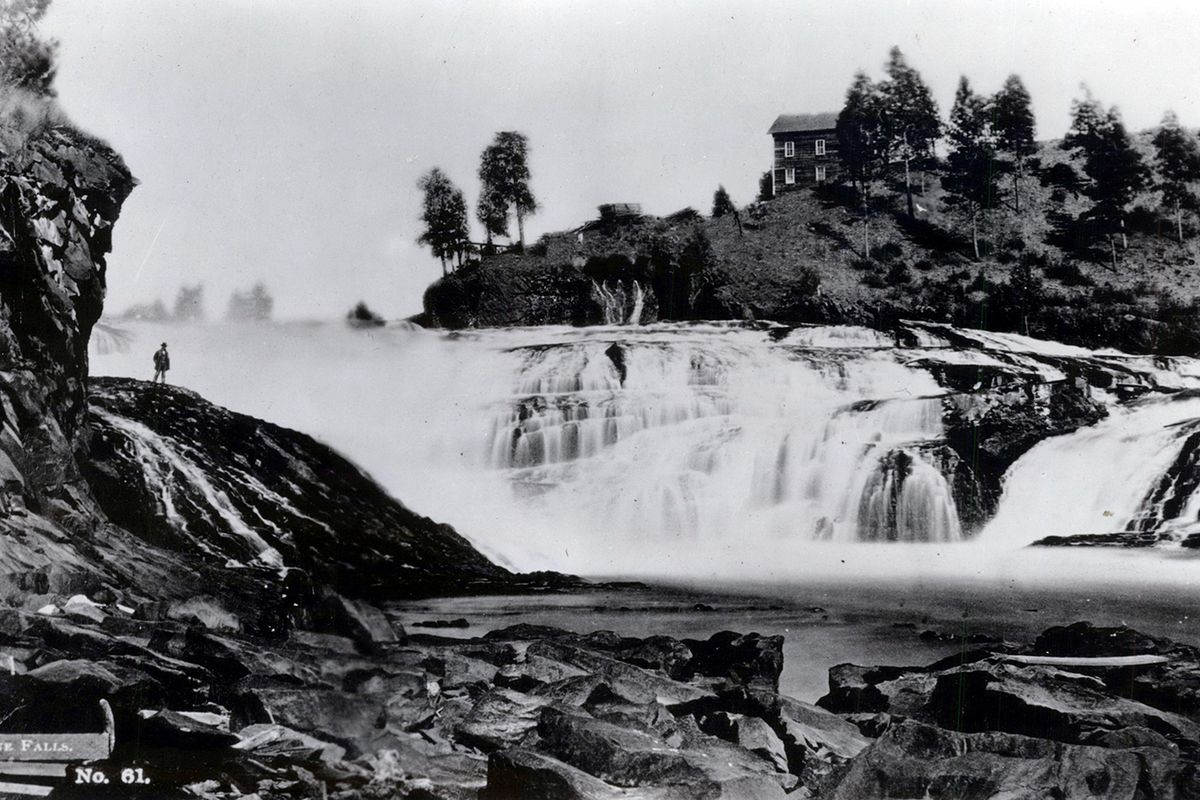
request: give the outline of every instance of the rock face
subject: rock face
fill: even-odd
[[[119,156],[101,142],[61,125],[29,140],[19,152],[0,155],[0,530],[12,530],[12,516],[30,513],[72,530],[86,529],[97,517],[80,478],[76,459],[81,453],[86,390],[88,335],[102,311],[105,288],[105,257],[111,247],[113,225],[135,182]],[[0,568],[18,566],[26,554],[10,555]],[[49,534],[47,529],[28,534],[32,540]]]
[[[110,520],[141,539],[146,554],[161,549],[176,557],[222,565],[232,562],[270,568],[288,567],[303,571],[311,581],[359,596],[413,596],[457,590],[468,593],[472,583],[508,576],[451,529],[409,511],[348,461],[306,435],[219,408],[187,390],[122,379],[97,379],[92,382],[90,457],[83,468],[90,488]],[[367,628],[371,621],[337,608],[348,625]]]

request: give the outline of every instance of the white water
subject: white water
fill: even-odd
[[[808,575],[977,577],[1012,581],[1059,580],[1064,569],[1130,581],[1146,574],[1185,582],[1200,565],[1165,554],[1088,553],[1022,549],[1045,535],[1122,530],[1182,442],[1168,424],[1200,416],[1200,402],[1156,396],[1115,413],[1098,427],[1044,442],[1013,466],[996,519],[972,540],[964,539],[951,491],[927,450],[942,434],[940,389],[926,363],[1007,365],[1059,380],[1063,372],[1042,356],[1096,358],[1086,351],[1019,337],[923,327],[908,332],[920,347],[897,348],[891,335],[850,327],[800,329],[775,342],[769,332],[728,324],[519,329],[448,334],[397,327],[353,331],[340,324],[171,326],[128,324],[125,342],[101,329],[94,338],[92,373],[150,377],[152,351],[165,339],[173,351],[171,378],[221,404],[314,434],[355,459],[414,510],[452,524],[489,554],[521,569],[550,568],[587,574],[653,574],[779,580]],[[1141,381],[1173,386],[1198,385],[1195,361],[1161,363],[1109,354],[1107,363],[1133,366]],[[967,334],[978,349],[946,348],[947,337]]]
[[[255,559],[268,566],[283,567],[283,559],[278,550],[271,546],[242,518],[225,493],[211,483],[202,469],[183,453],[143,424],[97,409],[96,413],[112,426],[127,435],[135,450],[136,456],[147,472],[149,485],[158,487],[159,495],[168,518],[186,530],[188,521],[178,512],[175,500],[176,474],[180,482],[201,493],[215,517],[209,521],[246,540],[256,554]],[[196,544],[212,553],[201,537],[196,537]]]

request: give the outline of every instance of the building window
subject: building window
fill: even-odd
[[[795,154],[795,143],[792,141],[788,141],[784,143],[784,157],[793,157]]]
[[[826,167],[823,165],[819,165],[815,167],[815,180],[819,183],[824,183],[826,180]]]
[[[795,169],[790,167],[785,169],[785,184],[795,184]]]
[[[826,143],[824,139],[816,139],[815,142],[815,155],[822,156],[826,154]]]

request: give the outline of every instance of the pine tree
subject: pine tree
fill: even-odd
[[[960,80],[950,118],[947,135],[950,151],[947,163],[947,171],[942,181],[944,189],[948,192],[947,202],[967,211],[971,219],[973,251],[976,259],[980,258],[978,227],[979,218],[995,205],[998,195],[995,164],[995,144],[990,122],[991,111],[989,100],[973,92],[966,77],[962,76]]]
[[[494,236],[509,236],[508,221],[509,208],[497,190],[484,181],[476,206],[476,217],[484,228],[488,251],[492,250]]]
[[[1156,150],[1156,164],[1159,180],[1156,186],[1162,193],[1164,205],[1173,211],[1178,241],[1183,244],[1182,209],[1196,207],[1197,197],[1192,185],[1200,180],[1200,149],[1194,136],[1180,126],[1178,119],[1173,111],[1166,111],[1160,128],[1152,140]]]
[[[719,185],[713,196],[712,217],[717,218],[736,212],[736,208],[728,193],[722,185]]]
[[[888,148],[904,162],[907,209],[910,218],[915,218],[914,204],[911,181],[911,164],[924,162],[932,156],[934,144],[940,135],[941,127],[937,105],[918,71],[907,64],[899,47],[892,47],[886,67],[888,78],[878,86],[886,112],[891,140]]]
[[[495,208],[503,208],[506,220],[510,209],[515,212],[520,244],[524,247],[524,223],[525,217],[536,212],[539,206],[529,186],[531,174],[528,165],[528,139],[524,134],[512,131],[503,131],[495,134],[492,144],[483,151],[479,172],[485,195],[489,196],[489,201]]]
[[[994,97],[992,103],[992,126],[996,136],[997,149],[1012,158],[1014,210],[1020,212],[1020,182],[1024,175],[1025,159],[1037,152],[1035,137],[1035,120],[1031,108],[1031,99],[1019,76],[1013,74],[1008,77],[1000,91]]]
[[[758,193],[757,198],[758,201],[766,201],[772,199],[774,195],[773,186],[773,177],[772,170],[767,170],[760,176]]]
[[[1082,156],[1084,173],[1088,180],[1082,191],[1093,204],[1084,216],[1094,222],[1108,237],[1114,270],[1117,266],[1116,236],[1120,236],[1123,250],[1128,246],[1125,224],[1125,215],[1135,196],[1147,184],[1147,171],[1142,159],[1129,138],[1118,110],[1114,107],[1106,111],[1085,88],[1085,97],[1074,102],[1072,108],[1072,126],[1061,146]]]
[[[424,194],[422,219],[425,225],[425,230],[418,239],[418,243],[429,245],[433,254],[442,261],[443,275],[447,274],[447,262],[457,255],[460,264],[468,235],[466,203],[463,194],[440,169],[435,167],[418,181],[418,187]]]
[[[48,10],[50,0],[0,0],[0,83],[33,92],[43,96],[54,96],[53,82],[56,74],[57,41],[39,36],[38,25]]]
[[[869,223],[873,184],[885,175],[889,163],[891,138],[886,104],[878,87],[872,83],[865,73],[858,72],[847,92],[846,101],[837,119],[837,136],[839,144],[839,154],[845,173],[858,191],[862,206],[864,258],[870,258],[870,227]]]

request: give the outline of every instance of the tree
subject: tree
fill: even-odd
[[[273,300],[264,284],[259,281],[246,293],[235,291],[231,295],[227,311],[227,319],[234,321],[268,321],[271,317],[273,310]]]
[[[493,187],[484,183],[476,207],[476,217],[484,227],[488,251],[492,250],[493,236],[509,236],[508,223],[508,206]]]
[[[980,258],[978,227],[979,217],[994,206],[998,191],[994,161],[995,147],[990,122],[990,102],[972,90],[967,79],[964,75],[960,80],[951,112],[947,135],[950,151],[947,161],[947,171],[942,181],[949,204],[966,210],[971,220],[973,249],[976,260]]]
[[[1082,156],[1084,173],[1087,179],[1082,192],[1093,204],[1084,216],[1094,222],[1108,236],[1114,270],[1117,265],[1116,235],[1120,235],[1123,250],[1128,246],[1125,228],[1125,215],[1136,194],[1146,183],[1146,170],[1140,154],[1134,149],[1118,110],[1114,107],[1106,111],[1085,87],[1085,97],[1072,103],[1072,125],[1061,146]]]
[[[997,149],[1012,158],[1014,209],[1019,213],[1020,181],[1023,177],[1025,160],[1037,151],[1035,140],[1035,121],[1031,108],[1031,99],[1019,76],[1013,74],[1008,77],[1000,90],[992,99],[992,125],[996,138]]]
[[[524,134],[512,131],[497,132],[492,143],[482,153],[479,174],[483,187],[483,195],[490,196],[488,201],[497,214],[501,208],[506,221],[510,209],[515,212],[520,244],[524,248],[524,218],[538,210],[538,205],[529,187],[530,173],[528,165],[528,140]]]
[[[40,38],[36,25],[44,17],[51,0],[0,0],[0,83],[26,90],[45,96],[54,96],[52,85],[56,72],[57,41]]]
[[[911,165],[913,161],[924,162],[932,156],[933,146],[941,132],[941,124],[936,103],[918,71],[907,64],[899,47],[892,47],[886,67],[888,78],[878,86],[886,112],[890,141],[889,148],[893,154],[904,161],[907,210],[910,218],[915,218],[914,203],[911,182]]]
[[[1192,187],[1200,178],[1200,149],[1194,136],[1182,128],[1174,112],[1166,111],[1160,128],[1152,140],[1156,151],[1155,158],[1159,179],[1156,187],[1162,192],[1164,205],[1172,210],[1175,218],[1178,241],[1183,244],[1182,209],[1196,207],[1197,196]]]
[[[889,163],[891,138],[886,103],[877,86],[871,82],[865,73],[858,72],[848,90],[845,103],[838,117],[836,126],[840,157],[846,174],[858,191],[862,206],[864,257],[870,258],[870,228],[869,223],[873,183],[885,175]]]
[[[1038,312],[1043,302],[1044,284],[1040,275],[1034,271],[1033,258],[1027,254],[1013,267],[1008,280],[1008,288],[1021,319],[1021,331],[1026,335],[1030,335],[1029,318]]]
[[[766,201],[772,199],[774,195],[773,188],[773,170],[767,170],[760,176],[758,194],[756,199],[759,201]]]
[[[176,297],[173,312],[173,318],[178,321],[199,321],[204,319],[203,283],[192,286],[182,285]]]
[[[712,217],[717,218],[736,212],[736,207],[730,197],[723,185],[719,185],[713,196]]]
[[[468,237],[466,203],[462,193],[439,168],[435,167],[419,179],[418,186],[424,194],[422,219],[425,225],[425,230],[418,239],[419,244],[429,245],[434,255],[442,261],[443,275],[447,274],[447,262],[457,255],[461,261],[464,243]]]

